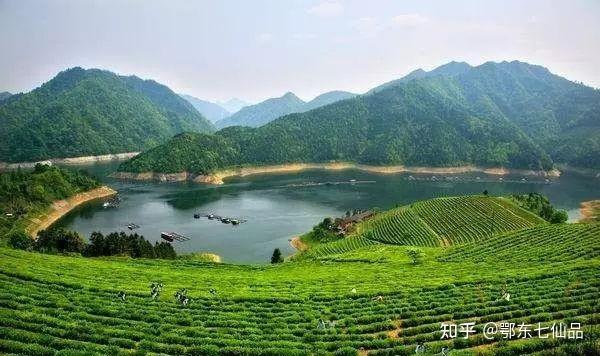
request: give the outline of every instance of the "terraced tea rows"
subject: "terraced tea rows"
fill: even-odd
[[[0,316],[0,351],[50,355],[60,350],[109,354],[125,353],[129,350],[176,355],[216,354],[309,354],[313,352],[332,352],[345,348],[369,350],[381,354],[413,354],[415,344],[426,343],[431,351],[439,352],[442,346],[463,349],[492,344],[495,340],[483,339],[481,328],[470,340],[441,341],[440,323],[445,321],[486,323],[507,320],[532,324],[551,325],[553,321],[579,322],[588,327],[598,324],[600,285],[594,275],[597,269],[588,267],[561,274],[511,280],[507,285],[513,297],[511,303],[500,299],[500,288],[505,281],[501,280],[451,285],[407,293],[401,291],[380,295],[332,295],[328,297],[303,299],[257,298],[230,299],[226,298],[197,298],[187,307],[177,306],[168,295],[154,303],[141,293],[132,293],[125,302],[118,300],[114,293],[102,290],[80,289],[4,276],[0,279],[2,312]],[[577,282],[592,279],[591,284]],[[536,347],[546,348],[531,340]]]
[[[332,354],[411,355],[423,344],[428,354],[437,354],[449,347],[451,354],[516,355],[554,352],[569,355],[600,353],[600,257],[600,224],[533,225],[539,222],[520,211],[502,207],[502,201],[478,199],[454,199],[454,210],[438,200],[421,206],[405,207],[381,214],[376,219],[361,225],[366,231],[359,235],[320,245],[290,262],[271,266],[249,266],[205,263],[185,260],[168,261],[114,258],[88,258],[47,255],[0,248],[0,352],[33,355],[75,354],[248,355],[319,355]],[[473,220],[476,227],[473,231],[442,216],[438,217],[458,241],[468,240],[474,231],[479,241],[447,247],[423,245],[436,238],[420,214],[441,207],[447,211],[481,210]],[[487,339],[483,332],[485,323],[531,324],[532,338],[504,340],[498,333]],[[473,322],[475,333],[468,338],[442,339],[441,323]],[[558,323],[582,325],[583,340],[551,337],[549,328]],[[421,263],[413,264],[401,243],[421,244],[424,255]],[[149,282],[160,281],[166,286],[157,301],[149,297]],[[172,295],[180,288],[188,288],[191,302],[183,307]],[[411,239],[389,240],[400,231],[414,231]],[[506,212],[495,212],[498,222],[487,222],[495,207]],[[538,337],[532,329],[540,327],[547,339]],[[504,231],[489,237],[486,229]],[[419,230],[430,231],[423,241]],[[125,300],[118,298],[119,291],[127,292]],[[511,226],[518,227],[527,226],[507,233]]]
[[[536,261],[542,262],[551,261],[566,261],[578,258],[592,259],[600,256],[600,224],[570,224],[550,225],[520,230],[498,235],[484,241],[468,244],[455,249],[448,255],[443,257],[445,261],[461,261],[466,260],[483,261],[487,260]]]
[[[410,207],[402,207],[380,214],[376,218],[366,221],[361,227],[361,231],[369,232],[369,239],[375,240],[384,243],[402,245],[429,246],[440,246],[440,240],[436,233],[420,218],[416,215]]]
[[[428,226],[450,245],[481,240],[498,233],[529,227],[545,223],[542,219],[500,198],[490,197],[463,196],[459,197],[438,198],[415,203],[410,206],[417,215],[426,222]]]

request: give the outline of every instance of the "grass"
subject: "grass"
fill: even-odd
[[[555,352],[559,354],[580,354],[598,352],[600,316],[600,285],[599,272],[600,224],[540,224],[508,206],[507,211],[494,199],[488,211],[497,211],[497,220],[510,219],[503,225],[496,221],[491,228],[501,232],[489,235],[485,223],[473,220],[474,230],[452,224],[441,216],[447,235],[468,240],[473,231],[480,231],[477,242],[455,243],[450,247],[422,245],[423,262],[412,265],[406,251],[415,247],[380,242],[357,236],[316,246],[298,259],[278,265],[252,266],[208,263],[191,259],[164,261],[121,258],[86,258],[39,254],[0,247],[0,353],[44,354],[123,354],[138,353],[184,355],[228,354],[233,355],[305,355],[361,352],[378,355],[414,355],[416,344],[424,343],[431,353],[439,353],[442,347],[450,347],[452,355],[473,354],[513,354]],[[582,322],[586,340],[573,343],[566,339],[486,340],[480,331],[484,323],[501,321],[523,322],[548,326],[555,322]],[[469,339],[441,340],[440,322],[477,322],[476,333]],[[401,209],[379,215],[386,232],[407,224],[393,222],[406,217]],[[185,307],[176,303],[172,295],[180,288],[187,288],[192,301]],[[166,285],[159,300],[150,300],[149,282],[160,281]],[[511,293],[510,302],[500,298],[503,287]],[[437,202],[419,206],[420,213],[424,208],[441,206]],[[115,296],[122,290],[128,293],[123,302]],[[369,222],[371,230],[380,229],[374,222]],[[319,320],[326,320],[328,327],[320,327]],[[466,199],[469,206],[478,204]],[[514,231],[502,226],[515,226]]]

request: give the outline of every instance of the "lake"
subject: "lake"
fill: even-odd
[[[224,262],[247,263],[267,263],[274,249],[279,247],[286,255],[294,252],[288,240],[309,230],[326,216],[343,216],[347,210],[358,208],[374,208],[387,209],[419,200],[437,197],[481,193],[487,189],[490,195],[502,195],[513,193],[539,192],[549,197],[556,207],[568,210],[571,221],[578,219],[580,202],[600,198],[600,179],[571,173],[564,173],[561,177],[549,181],[539,178],[517,176],[501,178],[482,174],[440,175],[395,174],[391,175],[376,174],[350,170],[344,171],[312,171],[231,178],[222,186],[203,185],[192,183],[163,183],[118,181],[107,176],[117,168],[118,162],[77,167],[95,175],[107,184],[119,191],[121,202],[119,208],[103,208],[101,203],[92,203],[75,210],[58,223],[87,237],[94,231],[109,232],[126,230],[130,222],[141,226],[135,231],[151,241],[160,240],[160,231],[172,231],[190,237],[189,241],[173,243],[178,252],[206,251],[220,255]],[[194,219],[194,213],[218,215],[246,219],[245,223],[235,226],[206,218]]]

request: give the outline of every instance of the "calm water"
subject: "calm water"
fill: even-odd
[[[136,231],[152,241],[160,239],[160,231],[174,231],[189,237],[190,241],[174,243],[179,252],[208,251],[218,254],[227,262],[263,263],[269,260],[274,248],[280,247],[286,254],[294,253],[288,242],[290,238],[307,231],[326,216],[341,216],[349,209],[377,207],[385,209],[427,198],[477,193],[487,190],[494,196],[516,192],[540,192],[548,196],[557,207],[567,210],[571,219],[577,219],[580,201],[600,199],[600,179],[571,174],[566,174],[550,183],[538,178],[521,181],[521,177],[506,177],[502,182],[496,177],[480,174],[456,175],[450,180],[442,175],[383,175],[352,171],[307,171],[293,174],[263,175],[231,179],[223,186],[214,186],[185,183],[164,184],[117,181],[106,176],[116,168],[116,163],[82,167],[119,191],[122,200],[119,208],[103,208],[100,203],[88,205],[75,211],[63,219],[60,224],[76,231],[87,237],[93,231],[128,231],[126,224],[133,223],[142,226]],[[246,223],[234,227],[214,220],[192,218],[195,212],[248,219]]]

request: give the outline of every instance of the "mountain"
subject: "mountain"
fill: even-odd
[[[124,163],[120,169],[132,172],[176,172],[209,173],[222,168],[244,165],[267,165],[300,162],[320,162],[345,161],[374,165],[445,166],[469,165],[544,170],[554,168],[554,162],[580,167],[600,169],[600,91],[565,79],[551,73],[545,68],[517,61],[496,63],[489,62],[454,75],[428,75],[403,82],[372,93],[337,102],[302,113],[289,114],[259,128],[233,127],[222,129],[213,135],[183,134]]]
[[[217,128],[221,128],[231,126],[238,126],[259,127],[280,117],[288,114],[308,111],[318,107],[330,104],[334,102],[354,97],[357,94],[341,91],[332,91],[320,95],[308,102],[304,102],[294,94],[290,92],[281,97],[268,99],[260,103],[246,107],[229,117],[216,123]]]
[[[352,93],[343,91],[332,91],[320,95],[316,97],[312,100],[306,103],[301,110],[302,112],[311,110],[321,106],[323,106],[342,100],[348,99],[356,96],[357,94]]]
[[[385,83],[374,88],[367,92],[367,94],[373,93],[385,89],[411,80],[436,76],[443,76],[450,77],[462,74],[468,71],[473,67],[468,64],[469,63],[453,61],[440,66],[428,72],[420,68],[411,72],[407,75],[401,78]]]
[[[180,96],[189,102],[196,110],[210,121],[214,123],[219,120],[223,119],[231,115],[231,113],[219,105],[211,102],[199,99],[190,95],[180,94]]]
[[[13,95],[12,93],[8,92],[4,91],[6,92],[0,92],[0,102],[2,102],[7,99]]]
[[[108,71],[96,69],[84,69],[77,67],[62,72],[48,82],[28,93],[20,95],[0,107],[0,160],[10,162],[43,160],[49,158],[104,154],[142,150],[159,144],[176,134],[184,131],[211,132],[215,128],[185,100],[173,93],[168,87],[151,80],[143,80],[134,76],[120,76]]]
[[[243,126],[256,127],[261,126],[281,116],[291,113],[300,111],[305,103],[293,93],[289,92],[281,97],[275,98],[271,98],[257,104],[244,107],[239,111],[229,117],[215,123],[217,128],[221,128],[229,126]]]
[[[230,113],[232,114],[237,112],[243,108],[244,107],[251,105],[250,103],[244,101],[237,98],[233,98],[223,103],[218,103],[218,106],[219,105]]]

